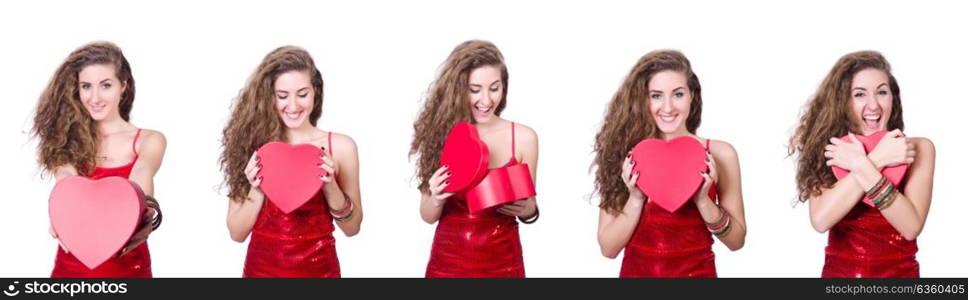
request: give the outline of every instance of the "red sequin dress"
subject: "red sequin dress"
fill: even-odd
[[[474,215],[470,213],[465,200],[452,197],[445,202],[437,227],[425,276],[429,278],[441,277],[450,278],[485,277],[525,277],[522,250],[516,217],[502,214],[492,210],[486,210]],[[505,166],[519,164],[514,155],[514,123],[512,123],[512,158]]]
[[[287,214],[266,198],[252,229],[244,267],[243,277],[270,277],[279,278],[302,277],[325,277],[336,278],[340,277],[340,268],[333,235],[335,228],[327,203],[321,190],[300,207]],[[332,133],[329,133],[329,150],[332,158]]]
[[[58,245],[58,248],[53,270],[51,274],[51,278],[152,278],[150,255],[146,241],[123,255],[112,257],[94,269],[90,269],[81,262],[72,254],[65,252]],[[90,176],[91,180],[114,176],[128,178],[134,165],[138,158],[138,154],[134,147],[141,132],[140,128],[136,134],[132,147],[135,157],[131,162],[123,166],[108,168],[96,167]]]
[[[822,277],[837,277],[841,278],[856,277],[908,277],[915,278],[919,277],[919,264],[914,256],[918,250],[916,241],[908,241],[887,221],[877,208],[871,207],[859,201],[852,210],[829,231],[825,262],[822,273]]]
[[[717,277],[714,254],[712,250],[712,235],[708,230],[706,224],[694,202],[690,200],[675,212],[669,212],[649,200],[644,207],[637,226],[629,242],[625,248],[620,277]],[[716,202],[716,188],[714,184],[710,189],[710,197]],[[709,150],[709,140],[706,139],[706,149]]]

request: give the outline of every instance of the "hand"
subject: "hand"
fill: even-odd
[[[906,138],[900,130],[895,129],[885,135],[871,152],[868,157],[879,167],[891,167],[904,164],[909,164],[913,163],[916,154],[913,142]]]
[[[435,172],[428,181],[430,194],[430,199],[437,208],[442,205],[448,198],[455,193],[446,193],[442,190],[450,184],[449,177],[453,174],[447,170],[449,166],[445,165],[436,170]]]
[[[254,151],[244,171],[246,178],[250,184],[249,197],[257,199],[263,199],[264,195],[259,187],[262,181],[262,176],[257,175],[263,166],[259,163],[260,159]]]
[[[871,161],[868,158],[863,145],[856,137],[853,133],[848,133],[849,141],[845,141],[835,137],[830,139],[830,143],[825,148],[824,156],[828,159],[825,164],[828,166],[835,166],[850,171],[857,169],[862,163]]]
[[[334,179],[337,173],[334,160],[325,152],[325,148],[323,148],[323,154],[319,155],[323,162],[317,166],[326,172],[326,176],[320,176],[320,180],[324,181],[323,191],[324,195],[327,200],[339,200],[335,203],[329,202],[330,207],[342,207],[347,206],[345,197],[337,182]]]
[[[708,168],[708,172],[701,172],[701,174],[704,179],[704,181],[700,189],[697,194],[693,197],[693,201],[697,203],[705,199],[708,199],[709,191],[712,185],[713,184],[718,182],[718,174],[717,165],[714,158],[711,153],[707,150],[706,164]]]
[[[639,177],[639,170],[632,174],[635,162],[631,157],[631,153],[630,151],[623,163],[622,172],[621,177],[629,192],[630,200],[634,200],[636,204],[643,204],[645,201],[645,196],[637,186],[636,183]]]
[[[70,253],[69,251],[63,244],[59,239],[59,238],[56,232],[54,231],[52,226],[50,226],[49,229],[49,233],[53,238],[57,240],[59,245],[64,252],[66,253]]]
[[[117,255],[119,257],[134,249],[147,240],[149,234],[153,231],[152,226],[152,220],[155,215],[155,211],[152,209],[148,209],[146,213],[142,217],[141,224],[139,228]]]
[[[497,208],[496,211],[499,213],[511,216],[514,216],[522,218],[526,218],[534,216],[536,212],[536,202],[532,196],[531,198],[518,200],[510,203],[504,204]]]

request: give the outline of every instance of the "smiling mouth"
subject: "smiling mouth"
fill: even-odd
[[[480,113],[483,114],[485,114],[491,111],[492,107],[491,106],[479,105],[475,105],[475,110]]]
[[[284,111],[284,115],[289,119],[292,120],[296,120],[303,112],[304,111],[292,112]]]
[[[659,114],[658,117],[659,121],[661,121],[665,123],[671,123],[675,121],[678,115],[665,115]]]
[[[863,117],[863,122],[866,129],[873,130],[879,129],[880,122],[882,115],[880,114],[865,114]]]

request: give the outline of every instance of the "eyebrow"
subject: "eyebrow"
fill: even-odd
[[[685,89],[685,87],[681,87],[681,86],[671,90],[674,92],[683,89]],[[650,90],[650,93],[663,93],[663,91],[659,90]]]
[[[304,87],[302,88],[301,88],[296,91],[297,93],[306,90],[310,89],[310,87]],[[289,93],[289,91],[283,90],[275,90],[276,93]]]
[[[470,86],[475,87],[483,87],[483,85],[479,84],[477,84],[471,83]],[[501,81],[500,79],[495,81],[488,85],[490,86],[494,85],[494,84],[502,82]]]

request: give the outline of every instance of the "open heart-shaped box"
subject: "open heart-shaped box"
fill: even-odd
[[[87,267],[94,269],[115,255],[130,239],[140,225],[142,216],[145,210],[145,195],[138,185],[123,177],[108,177],[96,180],[80,176],[69,176],[58,181],[49,196],[49,215],[53,229],[66,249]]]
[[[898,188],[908,169],[908,163],[896,166],[883,168],[880,172],[896,187]],[[865,153],[870,153],[888,132],[882,130],[867,136],[859,135],[855,134],[855,136],[864,146]],[[830,166],[835,176],[838,180],[848,175],[851,172],[836,166]],[[864,196],[863,202],[869,206],[875,207],[871,200],[865,197]],[[849,135],[842,136],[840,140],[850,142]]]
[[[263,177],[260,187],[272,203],[285,213],[289,213],[306,203],[323,187],[324,182],[319,178],[328,174],[318,166],[324,162],[321,157],[323,153],[321,149],[313,145],[308,144],[290,145],[286,143],[277,141],[267,143],[260,147],[257,152],[262,167],[258,175]]]
[[[686,136],[666,141],[661,139],[651,138],[639,142],[632,150],[632,158],[635,162],[634,172],[639,172],[639,176],[636,182],[637,187],[647,196],[649,201],[655,202],[660,207],[670,212],[674,212],[684,205],[700,188],[704,179],[700,173],[709,170],[705,162],[706,156],[706,149],[694,138]]]

